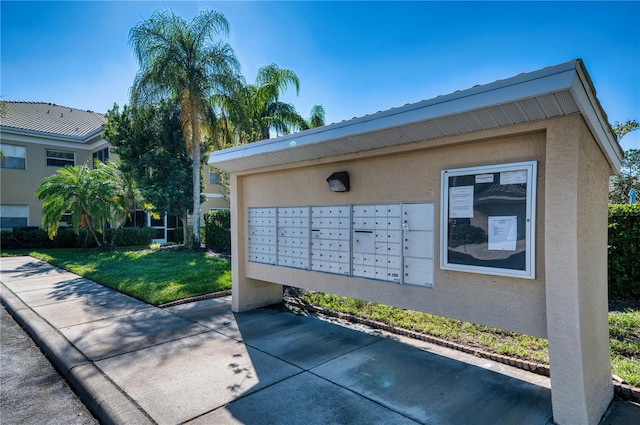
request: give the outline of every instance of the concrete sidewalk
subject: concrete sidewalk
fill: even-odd
[[[1,302],[45,352],[101,422],[117,424],[352,424],[550,424],[552,417],[548,378],[437,346],[331,320],[266,309],[237,314],[230,312],[231,297],[205,300],[164,309],[157,308],[30,257],[1,258]],[[632,422],[640,412],[636,404],[615,405],[603,423],[620,425]]]

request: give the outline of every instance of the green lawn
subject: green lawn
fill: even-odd
[[[164,248],[159,250],[123,250],[104,252],[91,249],[50,249],[2,252],[2,255],[30,255],[98,282],[154,305],[158,305],[185,298],[231,289],[231,260],[214,257],[206,253]],[[348,313],[396,326],[422,332],[451,341],[479,348],[486,351],[548,364],[548,347],[547,340],[446,318],[328,294],[306,293],[303,300],[314,305]],[[640,387],[640,310],[629,308],[622,312],[610,312],[609,322],[613,372],[632,385]]]
[[[612,360],[612,365],[613,373],[621,377],[634,386],[640,387],[640,310],[628,309],[623,312],[613,312],[609,313],[609,326]]]
[[[85,277],[154,305],[159,305],[180,299],[231,289],[231,265],[229,259],[213,257],[203,252],[195,252],[172,249],[150,250],[121,250],[106,252],[90,249],[44,249],[38,250],[3,252],[3,255],[30,255]]]

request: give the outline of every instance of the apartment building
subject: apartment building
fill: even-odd
[[[102,136],[106,119],[105,114],[43,102],[6,101],[6,112],[0,119],[0,149],[3,153],[0,165],[0,230],[10,230],[20,227],[41,227],[42,213],[42,202],[35,198],[35,193],[43,178],[53,175],[60,167],[83,164],[88,161],[92,164],[95,159],[105,161],[113,156],[110,144]],[[219,183],[215,173],[205,179],[205,194],[207,202],[203,203],[202,213],[217,208],[228,208],[228,200],[224,195],[224,189]],[[155,226],[158,230],[157,241],[166,241],[173,227],[178,226],[178,221],[171,217],[163,217],[157,220],[136,214],[137,225]]]

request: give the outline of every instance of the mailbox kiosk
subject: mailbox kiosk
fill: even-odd
[[[208,163],[231,174],[233,311],[240,312],[282,300],[282,284],[327,292],[478,323],[549,339],[553,420],[560,424],[597,424],[613,396],[608,343],[607,298],[607,208],[609,175],[619,171],[623,154],[595,94],[595,89],[580,59],[424,101],[282,137],[212,153]]]

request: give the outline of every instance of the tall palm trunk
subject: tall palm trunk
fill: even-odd
[[[200,248],[200,211],[201,207],[200,196],[200,190],[201,144],[199,134],[199,130],[196,115],[196,109],[191,110],[192,115],[191,120],[192,132],[193,168],[192,179],[193,183],[193,243],[195,248]]]

